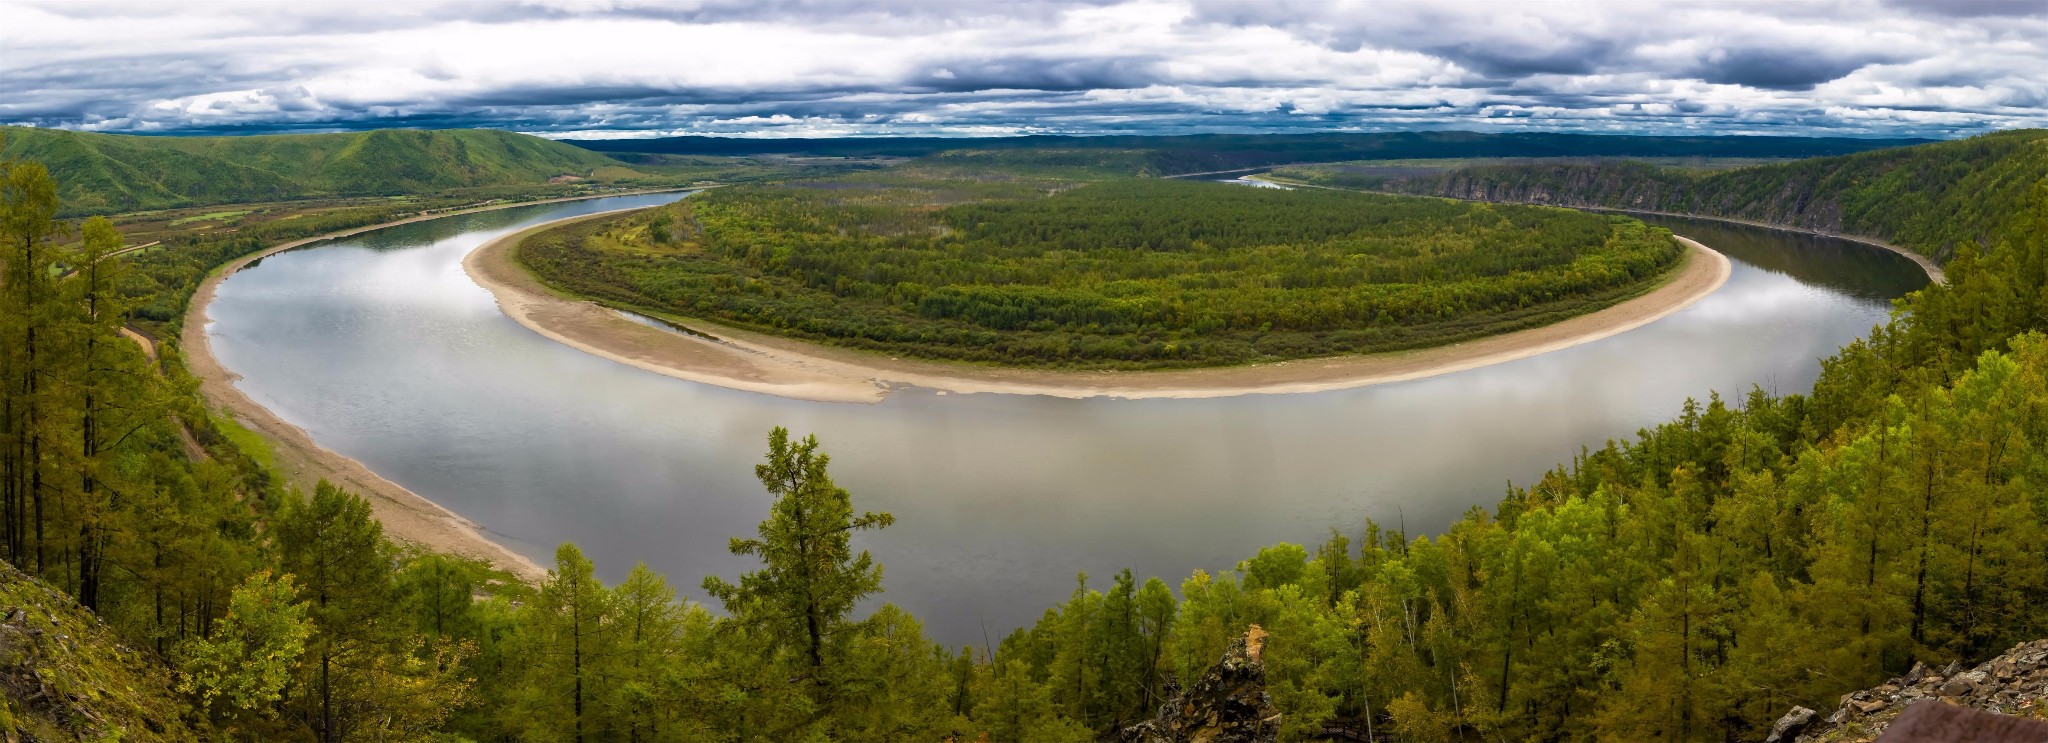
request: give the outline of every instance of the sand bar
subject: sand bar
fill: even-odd
[[[1691,239],[1677,238],[1690,249],[1684,263],[1659,287],[1607,308],[1541,327],[1450,345],[1406,352],[1324,358],[1217,368],[1147,371],[1069,371],[992,367],[972,364],[904,359],[751,332],[717,323],[691,320],[680,323],[698,336],[636,323],[604,305],[555,293],[515,261],[514,248],[529,234],[563,223],[559,221],[507,235],[482,245],[463,260],[470,277],[493,294],[506,315],[543,336],[597,356],[680,379],[798,399],[839,402],[877,402],[894,386],[909,385],[956,393],[1030,394],[1072,398],[1202,398],[1329,391],[1424,378],[1511,361],[1598,340],[1654,322],[1698,301],[1724,285],[1733,268],[1726,257]]]

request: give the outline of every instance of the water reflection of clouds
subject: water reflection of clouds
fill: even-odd
[[[487,234],[444,230],[380,234],[377,248],[338,246],[282,255],[227,281],[214,308],[216,353],[245,378],[242,387],[329,446],[547,556],[557,541],[578,541],[612,580],[643,559],[688,594],[700,575],[734,573],[747,563],[725,552],[726,537],[751,533],[769,502],[751,476],[769,426],[783,425],[825,440],[837,479],[868,509],[894,511],[899,525],[862,541],[888,568],[885,598],[914,610],[941,639],[978,635],[981,618],[1004,631],[1066,593],[1077,570],[1102,578],[1123,566],[1176,583],[1195,567],[1219,570],[1276,539],[1317,540],[1333,525],[1353,532],[1365,517],[1431,531],[1474,505],[1492,506],[1509,481],[1528,482],[1579,450],[1670,417],[1684,398],[1770,380],[1794,388],[1812,380],[1817,359],[1868,328],[1882,310],[1741,264],[1716,296],[1645,328],[1551,354],[1434,378],[1331,393],[1196,400],[1073,400],[904,390],[876,405],[808,403],[692,384],[618,365],[549,342],[497,313],[493,301],[460,272],[459,258]],[[549,211],[536,209],[517,219],[475,220],[471,229],[495,234]]]
[[[1782,322],[1811,317],[1813,312],[1834,300],[1829,293],[1794,281],[1780,273],[1738,283],[1732,283],[1687,310],[1688,320],[1725,325],[1748,325],[1769,322]]]

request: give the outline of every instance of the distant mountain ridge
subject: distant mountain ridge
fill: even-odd
[[[623,166],[617,160],[595,152],[528,135],[494,130],[379,130],[355,133],[190,137],[120,135],[0,126],[0,159],[35,159],[49,167],[62,186],[64,202],[71,213],[103,213],[333,195],[371,195],[409,193],[466,187],[539,183],[560,175],[588,176],[600,168]]]
[[[1499,157],[1724,157],[1795,158],[1837,155],[1930,142],[1935,140],[1736,136],[1674,137],[1547,133],[1436,132],[1086,136],[1051,135],[985,138],[947,138],[943,137],[775,139],[690,136],[650,139],[561,140],[594,151],[615,154],[873,156],[920,157],[956,150],[1134,150],[1152,153],[1151,161],[1166,175],[1316,161]]]

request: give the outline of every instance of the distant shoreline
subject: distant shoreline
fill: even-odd
[[[530,234],[569,221],[558,220],[490,241],[463,258],[465,272],[496,298],[502,312],[536,333],[587,353],[674,378],[788,398],[834,402],[879,402],[894,386],[909,385],[953,393],[997,393],[1075,398],[1186,399],[1330,391],[1425,378],[1521,359],[1609,337],[1656,321],[1695,303],[1724,285],[1733,268],[1725,256],[1688,238],[1677,238],[1690,249],[1682,264],[1656,287],[1615,305],[1548,325],[1449,345],[1411,351],[1307,359],[1245,366],[1157,371],[1068,371],[990,367],[950,362],[905,359],[764,334],[695,319],[661,318],[691,331],[687,334],[644,325],[596,302],[565,296],[547,287],[516,261],[513,249]]]
[[[197,288],[189,303],[180,340],[184,363],[191,374],[200,380],[200,391],[210,406],[263,436],[274,447],[278,469],[301,491],[310,492],[321,479],[366,498],[387,535],[398,541],[461,557],[484,560],[530,583],[544,579],[547,571],[539,564],[491,539],[481,526],[440,505],[374,473],[362,464],[318,445],[305,431],[285,421],[234,386],[240,376],[227,369],[212,355],[207,331],[207,310],[221,281],[250,263],[275,254],[314,243],[425,220],[522,206],[697,189],[680,187],[505,203],[434,214],[427,214],[290,241],[232,260],[211,273]]]

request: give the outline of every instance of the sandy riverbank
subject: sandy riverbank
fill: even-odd
[[[1515,360],[1598,340],[1654,322],[1698,301],[1724,284],[1733,268],[1726,257],[1690,239],[1678,238],[1691,249],[1684,264],[1659,287],[1611,307],[1546,326],[1448,346],[1406,352],[1303,360],[1246,366],[1186,370],[1087,372],[997,368],[955,363],[899,359],[761,334],[701,321],[682,323],[705,338],[649,327],[598,304],[557,295],[514,261],[513,249],[524,237],[553,223],[495,239],[465,257],[464,266],[472,279],[491,292],[507,315],[537,333],[588,353],[680,379],[800,399],[843,402],[876,402],[897,384],[961,393],[1033,394],[1062,397],[1201,398],[1326,391],[1423,378]]]
[[[276,456],[276,466],[292,485],[308,492],[323,479],[368,499],[387,536],[397,541],[448,554],[487,561],[528,581],[539,581],[547,571],[533,561],[491,540],[479,525],[375,473],[351,459],[319,446],[303,431],[252,400],[233,384],[240,377],[222,366],[210,353],[206,311],[220,282],[248,264],[267,256],[313,243],[423,220],[512,207],[682,189],[646,191],[499,204],[465,210],[425,215],[292,241],[234,260],[209,276],[197,289],[189,304],[180,343],[187,370],[201,381],[200,390],[210,405],[268,440]]]

